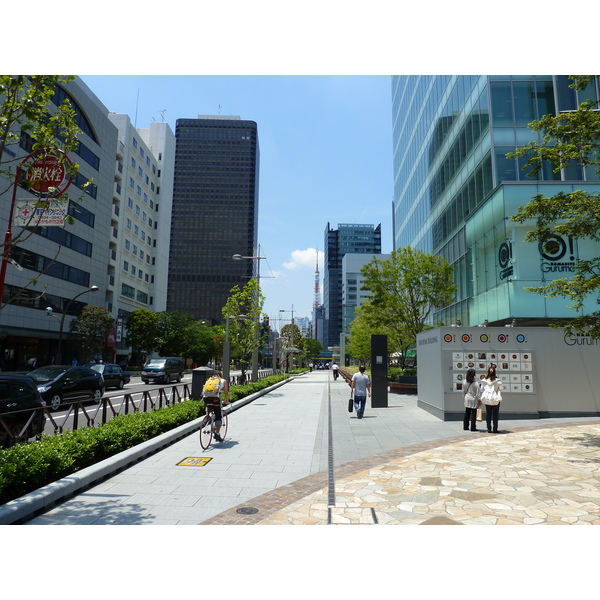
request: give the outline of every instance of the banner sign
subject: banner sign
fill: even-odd
[[[13,222],[13,226],[27,227],[44,226],[63,226],[67,216],[68,206],[68,200],[56,199],[49,201],[41,201],[31,198],[25,199],[16,199]]]

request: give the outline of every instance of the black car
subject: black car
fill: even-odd
[[[123,389],[124,385],[130,382],[130,373],[124,372],[120,366],[116,364],[103,364],[91,364],[87,366],[93,370],[101,374],[103,378],[106,387],[115,387],[119,389]]]
[[[62,403],[70,404],[74,401],[90,399],[99,403],[103,396],[105,385],[101,374],[85,366],[67,366],[53,365],[36,369],[27,375],[34,379],[42,397],[52,410],[57,410]]]
[[[0,447],[7,447],[16,441],[21,441],[42,433],[46,420],[43,408],[46,404],[42,398],[33,379],[23,376],[0,374]]]

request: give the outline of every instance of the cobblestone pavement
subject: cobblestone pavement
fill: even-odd
[[[423,443],[386,452],[337,467],[335,473],[335,501],[332,505],[326,473],[318,473],[252,500],[252,505],[259,512],[242,516],[232,509],[209,520],[204,524],[377,524],[400,525],[452,524],[477,525],[579,525],[600,524],[600,421],[584,424],[566,423],[524,427],[495,435],[483,432]]]

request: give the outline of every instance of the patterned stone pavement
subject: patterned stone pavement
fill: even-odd
[[[327,472],[320,472],[252,499],[250,514],[239,514],[239,506],[214,517],[202,524],[376,524],[399,525],[453,524],[474,525],[600,525],[600,421],[593,421],[583,424],[563,423],[523,427],[499,434],[473,433],[401,448],[351,462],[335,469],[335,504],[330,505]]]

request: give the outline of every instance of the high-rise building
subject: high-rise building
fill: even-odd
[[[223,322],[222,309],[235,285],[245,285],[256,269],[257,260],[232,260],[232,255],[257,256],[259,153],[257,123],[236,117],[200,116],[196,119],[178,119],[176,125],[176,147],[175,172],[169,265],[168,310],[177,310],[190,313],[197,319],[203,319],[210,324]]]
[[[116,360],[127,359],[130,350],[124,340],[124,327],[127,317],[137,309],[144,308],[157,312],[166,310],[169,245],[174,172],[175,146],[175,136],[167,123],[152,122],[148,129],[136,129],[132,124],[128,115],[111,113],[107,117],[117,127],[119,139],[116,154],[115,183],[113,197],[112,231],[117,234],[111,237],[110,247],[108,305],[116,320]]]
[[[81,132],[77,150],[71,154],[71,159],[79,164],[79,171],[68,191],[69,198],[68,213],[75,219],[73,224],[32,228],[13,249],[11,255],[14,262],[7,266],[3,303],[7,303],[0,312],[0,367],[6,370],[27,369],[27,359],[36,356],[39,364],[49,364],[57,354],[57,342],[62,329],[62,360],[70,362],[76,350],[68,338],[69,324],[87,303],[110,308],[112,297],[109,261],[112,241],[118,233],[110,224],[114,214],[115,154],[117,146],[117,130],[107,118],[108,110],[80,78],[57,87],[52,101],[56,106],[68,97]],[[33,140],[22,130],[20,141],[5,148],[3,161],[13,159],[17,165],[32,151]],[[5,232],[11,203],[12,182],[0,175],[3,193],[0,209],[0,228]],[[24,188],[18,187],[16,199],[36,199]],[[13,235],[22,235],[23,228],[13,226]],[[94,182],[88,187],[83,186],[90,178]],[[79,349],[77,357],[82,361],[83,355]],[[30,285],[35,278],[38,285]]]
[[[574,164],[556,174],[548,163],[537,179],[528,178],[522,170],[525,161],[506,157],[507,153],[533,140],[541,141],[538,134],[526,126],[544,115],[574,110],[582,100],[598,98],[597,80],[581,93],[570,89],[568,77],[547,75],[465,76],[441,76],[396,76],[392,78],[394,170],[394,248],[410,246],[444,257],[454,266],[458,290],[454,304],[434,314],[434,322],[454,323],[459,320],[463,325],[510,324],[514,318],[522,325],[543,325],[557,319],[575,316],[563,298],[549,298],[529,292],[524,288],[540,286],[555,278],[571,273],[575,259],[597,256],[599,244],[557,236],[546,246],[524,242],[524,236],[535,224],[520,225],[507,220],[536,194],[550,195],[581,189],[599,193],[600,185],[592,167],[583,169]],[[585,313],[598,308],[593,297],[584,308]]]
[[[338,229],[333,229],[328,222],[325,234],[324,283],[324,299],[325,317],[324,346],[329,347],[339,347],[342,330],[342,260],[347,253],[377,255],[381,253],[381,225],[343,224],[338,224]]]
[[[341,364],[348,366],[350,357],[346,354],[346,346],[350,333],[350,327],[355,317],[356,310],[370,294],[370,292],[362,289],[363,285],[363,279],[362,268],[374,259],[381,261],[389,259],[391,255],[387,254],[374,255],[370,254],[359,254],[347,253],[342,260],[342,275],[341,279],[342,287],[342,333],[340,336],[340,360]]]

